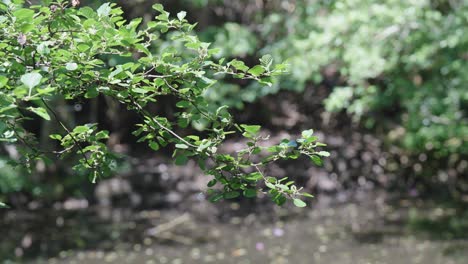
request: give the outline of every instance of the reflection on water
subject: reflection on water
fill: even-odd
[[[438,225],[437,219],[443,220],[454,213],[452,209],[430,208],[408,209],[415,205],[401,200],[397,205],[391,206],[369,197],[362,201],[331,206],[318,203],[312,208],[304,210],[288,208],[266,212],[238,212],[239,206],[234,204],[219,218],[200,217],[196,212],[182,212],[174,210],[153,210],[133,211],[126,209],[89,208],[80,210],[44,211],[27,213],[11,211],[2,216],[0,252],[5,264],[23,260],[38,263],[430,263],[466,263],[468,244],[468,234],[456,236],[433,236],[424,226]],[[459,233],[468,230],[459,222]],[[440,225],[441,231],[450,231],[449,222],[446,230]]]

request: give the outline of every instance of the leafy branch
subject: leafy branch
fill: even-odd
[[[214,178],[208,183],[210,200],[231,199],[241,196],[255,197],[258,192],[268,193],[274,202],[281,205],[289,198],[299,207],[306,206],[300,197],[312,197],[287,178],[278,179],[265,173],[266,165],[277,161],[297,159],[301,155],[309,156],[315,163],[321,163],[321,157],[328,156],[327,152],[315,150],[325,145],[318,143],[311,130],[303,132],[301,138],[293,141],[284,139],[279,144],[267,147],[260,147],[258,141],[266,139],[259,136],[261,127],[254,125],[236,124],[225,105],[212,111],[203,93],[224,76],[257,82],[263,85],[271,85],[272,77],[285,73],[287,67],[283,64],[273,64],[272,56],[266,55],[261,58],[258,65],[249,66],[239,60],[213,59],[218,49],[210,49],[210,43],[201,42],[192,32],[194,25],[185,20],[185,12],[180,12],[174,19],[159,3],[152,6],[158,13],[154,20],[142,25],[142,19],[124,21],[121,9],[114,4],[105,3],[95,11],[88,7],[77,8],[66,1],[58,1],[49,7],[37,6],[28,8],[0,3],[0,30],[5,37],[0,40],[0,91],[7,99],[0,101],[0,124],[7,123],[21,115],[19,105],[10,103],[18,101],[30,106],[27,110],[49,122],[49,111],[65,133],[49,135],[64,148],[56,154],[72,154],[74,149],[81,157],[74,169],[88,171],[92,182],[103,176],[112,174],[116,156],[108,150],[105,141],[109,136],[109,132],[99,130],[97,124],[83,124],[70,129],[61,121],[53,107],[46,101],[53,96],[59,96],[67,100],[87,100],[101,96],[113,98],[134,112],[142,119],[133,132],[140,142],[145,142],[155,151],[170,144],[174,148],[173,156],[177,165],[184,165],[190,158],[197,160],[201,169]],[[175,120],[168,116],[151,114],[147,106],[160,100],[164,95],[177,98]],[[238,133],[247,139],[246,147],[235,154],[218,153],[218,149],[228,135]],[[183,136],[177,133],[178,129],[184,129],[189,132],[188,125],[197,123],[205,123],[203,137],[195,134]],[[124,59],[124,62],[111,66],[104,60],[106,56]],[[16,132],[9,135],[27,143],[28,139],[20,138]],[[172,44],[167,47],[159,44],[162,39]]]

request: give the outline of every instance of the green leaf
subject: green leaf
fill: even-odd
[[[136,87],[133,87],[132,90],[133,92],[141,94],[145,94],[149,92],[148,90]]]
[[[224,193],[224,198],[227,199],[232,199],[236,198],[240,196],[240,193],[237,191],[232,191]]]
[[[246,66],[244,62],[237,60],[235,60],[235,59],[231,61],[230,64],[231,65],[236,69],[240,71],[246,72],[246,71],[250,68]]]
[[[159,149],[159,144],[153,141],[150,141],[149,146],[149,147],[155,151],[158,151]]]
[[[0,202],[0,208],[9,208],[9,206],[2,202]]]
[[[221,193],[219,193],[212,195],[209,199],[209,201],[214,202],[216,202],[222,199],[225,196]]]
[[[163,12],[164,10],[164,8],[162,4],[156,4],[152,5],[152,8],[160,12]]]
[[[186,108],[190,106],[191,104],[190,102],[186,101],[180,101],[175,105],[179,108]]]
[[[97,88],[95,87],[89,87],[86,93],[85,94],[85,98],[94,98],[98,96],[99,94],[99,92]]]
[[[25,22],[32,21],[35,13],[32,9],[31,9],[22,8],[18,9],[13,12],[13,16],[17,19],[18,22]]]
[[[39,116],[46,120],[50,120],[50,116],[49,115],[45,109],[41,107],[36,108],[34,107],[28,107],[27,109],[32,112],[33,112]]]
[[[197,50],[199,47],[200,49],[201,43],[199,42],[188,42],[190,43],[186,43],[184,46],[190,49]]]
[[[95,135],[97,140],[108,139],[109,137],[109,132],[104,130],[102,131],[100,131]]]
[[[188,157],[184,155],[178,155],[175,160],[175,164],[180,166],[185,165],[188,161]]]
[[[248,71],[248,73],[249,73],[257,77],[264,73],[265,71],[265,69],[260,65],[256,65],[258,66],[255,66]]]
[[[78,64],[73,62],[69,62],[67,63],[66,64],[66,69],[69,71],[73,71],[77,69],[78,68]]]
[[[266,85],[270,87],[272,86],[272,78],[269,76],[265,77],[264,77],[259,80],[259,83],[262,84]]]
[[[266,180],[265,185],[270,189],[276,189],[275,185],[267,181]]]
[[[87,126],[78,126],[74,128],[73,131],[73,132],[78,133],[83,133],[88,131],[91,129]]]
[[[181,149],[187,149],[190,147],[185,144],[181,143],[180,144],[176,144],[175,147]]]
[[[273,60],[272,56],[268,54],[267,54],[263,56],[262,57],[260,60],[261,64],[267,69],[269,69],[269,68],[272,64]]]
[[[110,3],[105,3],[101,5],[97,10],[98,11],[96,11],[99,17],[108,16],[109,16],[109,15],[111,11]]]
[[[247,125],[241,124],[243,125],[240,125],[245,131],[253,135],[255,135],[260,131],[261,127],[262,126],[256,125]]]
[[[267,177],[266,180],[270,183],[272,183],[276,184],[277,183],[277,179],[274,177]]]
[[[257,193],[257,190],[255,189],[247,189],[243,191],[243,195],[248,198],[251,198],[256,197]]]
[[[79,14],[80,14],[85,17],[88,18],[93,18],[94,20],[94,18],[98,19],[97,18],[95,11],[91,8],[87,6],[85,7],[83,7],[79,9]]]
[[[207,187],[213,187],[215,184],[216,186],[217,180],[215,179],[210,180],[207,184]]]
[[[49,42],[45,41],[47,42],[42,42],[42,43],[38,45],[37,49],[36,49],[39,54],[44,55],[49,54],[50,52],[50,50],[48,46]]]
[[[319,139],[317,138],[319,137],[313,136],[311,136],[305,139],[306,144],[307,143],[311,143]]]
[[[2,87],[6,86],[7,82],[8,82],[8,78],[4,76],[0,75],[0,88],[4,88]]]
[[[308,129],[310,130],[301,131],[303,132],[301,134],[303,138],[308,138],[312,136],[314,132],[312,129]]]
[[[326,151],[320,151],[316,153],[317,155],[325,157],[329,157],[330,155],[330,153]]]
[[[22,75],[21,79],[20,79],[23,84],[30,89],[34,88],[35,86],[39,85],[42,78],[42,75],[36,72],[31,72],[33,73],[29,73]]]
[[[303,201],[297,198],[295,198],[294,197],[293,202],[296,207],[305,207],[306,205],[307,204]]]
[[[308,193],[301,193],[303,196],[311,198],[314,198],[314,196]]]
[[[178,13],[177,16],[180,21],[181,21],[185,18],[187,13],[184,11],[182,11]]]
[[[311,156],[310,157],[314,164],[318,166],[322,166],[323,165],[323,161],[322,160],[319,156],[313,155]]]
[[[61,140],[62,138],[63,137],[59,134],[53,134],[49,135],[50,138],[56,140]]]
[[[161,21],[165,21],[165,22],[169,20],[169,14],[168,12],[164,12],[162,13],[155,18]],[[161,32],[165,33],[167,30],[167,26],[165,30],[161,30]]]
[[[178,126],[182,128],[186,128],[188,125],[190,121],[188,118],[179,118],[178,121]]]
[[[253,181],[257,181],[261,179],[262,179],[262,174],[258,172],[254,172],[249,174],[245,177],[247,179],[245,180]]]
[[[283,205],[286,201],[287,200],[285,196],[277,191],[278,190],[273,189],[269,191],[270,195],[272,196],[272,200],[279,206]]]

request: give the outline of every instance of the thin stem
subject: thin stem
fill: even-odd
[[[138,112],[140,112],[144,117],[148,117],[149,118],[161,128],[169,133],[187,145],[193,148],[197,148],[199,147],[190,143],[174,132],[170,129],[165,126],[156,119],[153,117],[142,108],[135,100],[131,95],[130,98],[131,99],[134,106],[137,107]]]
[[[72,133],[65,125],[60,119],[57,114],[46,102],[42,96],[41,99],[41,100],[45,106],[53,115],[55,119],[68,134],[71,138],[74,143],[80,150],[80,152],[84,159],[87,165],[91,167],[90,168],[94,169],[96,168],[94,164],[91,164],[87,157],[86,156],[84,151],[78,140],[74,137]]]
[[[187,96],[181,96],[179,91],[172,86],[171,86],[167,80],[163,78],[164,81],[168,87],[185,100],[186,100],[202,115],[208,119],[212,121],[214,121],[216,120],[212,117],[211,117],[201,110],[192,99]]]

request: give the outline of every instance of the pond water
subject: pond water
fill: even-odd
[[[209,217],[206,212],[171,210],[146,210],[142,211],[90,209],[84,211],[64,214],[55,212],[48,214],[42,213],[42,219],[32,214],[27,217],[15,215],[17,222],[13,222],[11,217],[4,216],[6,225],[2,225],[2,247],[4,251],[9,242],[17,257],[3,263],[15,263],[19,261],[29,263],[212,263],[361,263],[416,263],[433,264],[468,263],[468,241],[464,236],[451,238],[432,236],[430,232],[416,232],[408,227],[408,218],[412,213],[411,205],[402,200],[394,207],[373,198],[360,202],[349,202],[333,206],[317,204],[311,208],[303,210],[295,208],[274,208],[270,211],[233,213],[239,211],[239,205],[234,203],[220,216]],[[443,209],[437,208],[420,209],[430,215]]]

